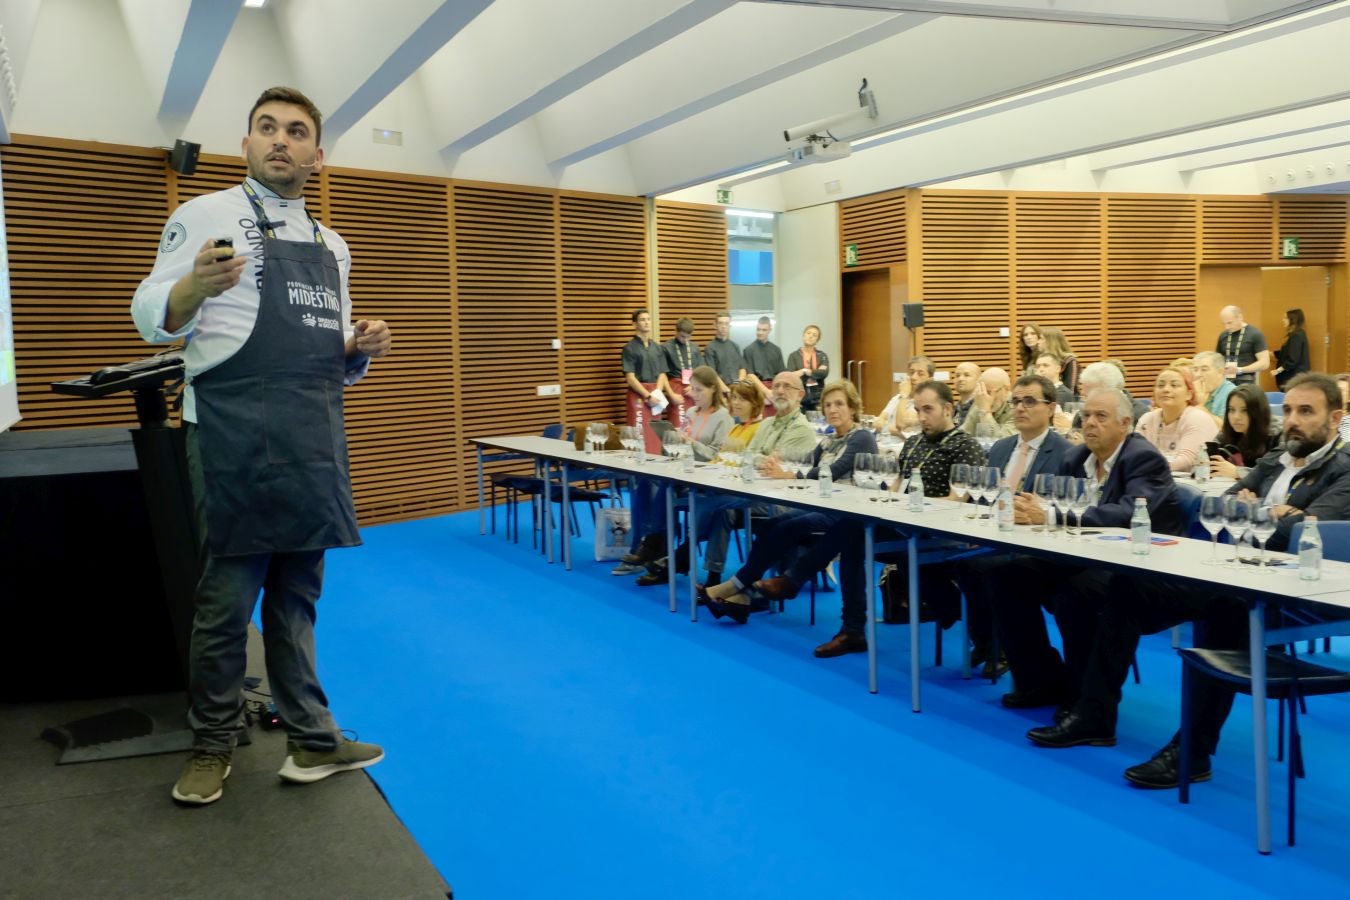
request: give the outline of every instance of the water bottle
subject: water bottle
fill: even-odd
[[[1307,516],[1304,520],[1303,527],[1298,547],[1299,578],[1303,581],[1317,581],[1321,578],[1322,544],[1318,530],[1316,516]]]
[[[740,467],[740,477],[742,482],[748,483],[753,482],[755,475],[755,454],[751,451],[747,449],[741,456]]]
[[[1202,455],[1195,465],[1193,472],[1194,481],[1198,484],[1204,484],[1209,481],[1210,471],[1210,463],[1208,458]]]
[[[683,473],[692,473],[695,468],[695,456],[692,444],[686,443],[681,446],[682,466]]]
[[[1135,555],[1146,555],[1150,554],[1152,537],[1151,528],[1151,522],[1146,503],[1144,498],[1140,497],[1135,500],[1134,510],[1130,521],[1131,537],[1131,552]]]
[[[832,473],[830,465],[823,462],[819,466],[818,479],[819,489],[819,493],[822,498],[829,498],[832,493]]]
[[[917,513],[923,511],[924,495],[925,491],[920,469],[918,466],[913,470],[907,492],[908,510]]]
[[[1014,532],[1015,519],[1013,494],[1006,478],[1000,480],[1000,488],[996,501],[997,528],[1001,532]]]

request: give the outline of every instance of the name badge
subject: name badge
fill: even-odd
[[[692,368],[682,368],[681,373],[681,379],[687,386],[690,382],[692,377]]]

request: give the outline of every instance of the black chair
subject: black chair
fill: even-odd
[[[1266,656],[1267,678],[1267,696],[1280,702],[1282,712],[1287,705],[1289,759],[1288,764],[1288,808],[1287,839],[1289,847],[1295,844],[1295,778],[1305,776],[1298,723],[1299,708],[1303,697],[1350,692],[1350,672],[1333,669],[1298,659],[1296,655],[1270,650]],[[1178,651],[1183,663],[1179,795],[1180,802],[1189,802],[1191,746],[1191,699],[1195,678],[1208,678],[1229,684],[1242,693],[1250,695],[1252,691],[1251,658],[1247,650],[1220,650],[1189,648]]]

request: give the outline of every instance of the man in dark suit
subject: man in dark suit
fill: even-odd
[[[1087,661],[1095,640],[1097,613],[1105,597],[1106,572],[1023,556],[1001,574],[997,584],[1019,586],[1001,593],[994,602],[998,632],[1014,675],[1015,689],[1001,699],[1011,709],[1056,705],[1066,712],[1077,699]],[[1145,497],[1155,531],[1179,535],[1185,521],[1166,459],[1144,439],[1131,433],[1133,418],[1129,400],[1120,391],[1097,391],[1089,397],[1083,408],[1083,444],[1065,453],[1058,474],[1085,477],[1099,486],[1097,502],[1081,516],[1084,526],[1128,528],[1136,497]],[[1017,507],[1029,523],[1043,522],[1044,513],[1032,495],[1018,494]],[[1051,645],[1041,606],[1052,610],[1063,641],[1063,656]],[[1115,744],[1114,732],[1089,733],[1074,732],[1067,737],[1075,743]],[[1024,585],[1040,585],[1041,590],[1024,590]]]
[[[1015,522],[1028,523],[1028,508],[1035,505],[1035,497],[1022,491],[1022,485],[1032,485],[1038,474],[1059,472],[1065,455],[1073,446],[1050,427],[1057,408],[1055,385],[1047,378],[1037,375],[1026,375],[1013,384],[1009,402],[1012,410],[1011,422],[1017,433],[996,442],[989,450],[988,465],[1002,471],[1019,499],[1015,503]],[[992,607],[996,579],[992,576],[1015,559],[1006,553],[972,558],[954,566],[953,575],[967,599],[967,627],[973,644],[972,663],[984,665],[984,677],[993,677],[1001,663],[992,657]]]
[[[1096,642],[1085,672],[1081,695],[1071,714],[1079,730],[1114,732],[1122,687],[1141,634],[1162,632],[1187,620],[1196,622],[1195,645],[1213,649],[1240,649],[1250,646],[1246,606],[1237,599],[1201,591],[1177,578],[1119,574],[1110,579],[1101,612]],[[1267,455],[1228,493],[1269,505],[1278,519],[1277,531],[1267,542],[1276,551],[1288,549],[1292,527],[1309,514],[1325,521],[1350,518],[1350,458],[1336,432],[1342,415],[1336,383],[1326,375],[1306,374],[1292,381],[1286,394],[1283,429],[1287,448]],[[1220,732],[1233,703],[1233,687],[1199,678],[1192,693],[1193,745],[1191,768],[1193,780],[1208,780]],[[1180,750],[1177,736],[1151,759],[1124,771],[1127,780],[1142,788],[1169,788],[1177,786]],[[1029,737],[1042,746],[1061,746],[1054,742],[1068,719],[1055,725],[1033,730]]]

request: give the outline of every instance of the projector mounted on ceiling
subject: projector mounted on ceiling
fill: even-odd
[[[784,130],[784,138],[786,142],[803,141],[803,146],[792,148],[787,155],[788,163],[797,164],[827,162],[848,157],[851,152],[851,145],[846,141],[839,140],[830,132],[830,128],[844,123],[862,114],[871,119],[878,118],[878,110],[874,94],[865,77],[857,93],[858,106],[845,112]]]

